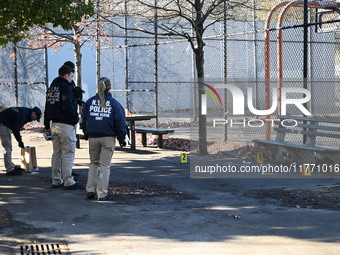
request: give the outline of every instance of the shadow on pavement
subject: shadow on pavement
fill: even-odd
[[[222,242],[244,238],[256,237],[268,238],[268,236],[283,237],[296,240],[311,240],[324,243],[338,243],[340,234],[339,215],[337,211],[282,207],[268,201],[258,200],[247,195],[251,190],[259,189],[263,190],[275,187],[305,187],[322,184],[329,185],[337,180],[319,179],[190,179],[188,164],[180,164],[176,156],[163,157],[158,153],[149,153],[140,151],[137,155],[120,151],[119,157],[113,160],[110,179],[112,187],[126,184],[135,185],[146,183],[162,187],[165,191],[157,195],[123,194],[112,201],[104,202],[85,200],[86,191],[71,191],[51,188],[50,168],[42,167],[37,175],[24,173],[22,176],[8,177],[2,174],[0,180],[1,208],[10,211],[14,220],[9,226],[0,229],[1,235],[7,238],[0,241],[0,253],[4,254],[20,241],[47,240],[68,240],[70,245],[81,244],[85,247],[95,240],[106,239],[109,243],[110,238],[142,239],[171,240],[175,242]],[[76,160],[75,165],[80,176],[79,182],[85,184],[87,176],[87,165],[85,156]],[[167,189],[186,195],[179,199],[166,194]],[[77,245],[76,250],[72,250],[72,254],[83,253]]]

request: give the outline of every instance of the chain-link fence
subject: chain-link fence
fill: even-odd
[[[340,94],[339,80],[340,56],[339,33],[337,29],[339,22],[337,11],[339,7],[337,2],[309,1],[307,20],[308,24],[304,24],[304,14],[303,1],[282,12],[292,2],[263,0],[248,1],[247,15],[237,15],[231,20],[227,14],[224,21],[216,22],[212,19],[208,19],[208,25],[204,34],[204,71],[206,82],[213,84],[213,79],[237,86],[241,89],[245,98],[250,97],[253,105],[256,109],[266,109],[267,104],[271,105],[276,100],[268,96],[268,83],[270,90],[269,95],[280,86],[287,88],[307,88],[311,93],[311,98],[306,107],[313,115],[321,115],[325,117],[339,118]],[[191,44],[181,37],[170,37],[147,34],[134,30],[127,29],[127,27],[143,27],[141,18],[126,14],[111,18],[116,24],[104,22],[99,29],[106,34],[99,39],[106,42],[100,45],[100,75],[108,77],[113,80],[113,95],[134,114],[155,114],[158,118],[142,125],[177,128],[175,134],[189,138],[189,130],[190,117],[198,112],[197,105],[190,102],[194,94],[193,89],[196,72],[195,60]],[[216,104],[208,98],[208,124],[214,118],[223,118],[241,121],[252,119],[264,119],[267,117],[252,114],[247,106],[247,99],[244,105],[244,115],[234,115],[234,106],[233,97],[229,90],[217,89],[223,104]],[[240,124],[233,127],[222,127],[220,135],[213,139],[244,143],[248,143],[257,138],[265,138],[264,127],[255,128]],[[8,67],[8,72],[3,68],[2,83],[11,84],[1,87],[10,94],[14,93],[12,82],[15,75],[12,66],[13,59],[9,58],[9,49],[4,50],[2,60],[8,62],[2,65]],[[32,69],[32,73],[40,74],[39,79],[21,77],[22,81],[39,82],[44,80],[44,72]],[[322,16],[323,9],[318,8],[324,3],[332,3],[332,15]],[[287,114],[302,115],[301,111],[294,106],[287,106]],[[1,103],[13,105],[13,102],[7,102],[11,97],[1,93]],[[271,20],[267,21],[268,16],[273,8],[280,3]],[[270,118],[275,118],[281,111],[276,109]],[[301,95],[290,93],[289,98],[300,97]],[[129,1],[125,1],[128,10],[132,8]],[[252,95],[247,95],[248,87],[252,88]],[[41,67],[41,55],[36,63]],[[208,128],[208,136],[215,133]],[[151,21],[156,15],[149,13]],[[304,26],[308,28],[306,37]],[[270,134],[275,138],[275,131]],[[189,35],[195,32],[188,30]],[[30,98],[29,92],[24,95]]]
[[[1,63],[0,76],[0,106],[6,108],[14,106],[22,106],[31,108],[37,106],[43,109],[45,102],[45,93],[46,89],[45,80],[45,75],[44,50],[32,50],[24,49],[24,44],[13,45],[11,44],[0,50],[1,57],[0,59]]]
[[[247,88],[252,87],[252,103],[256,109],[266,109],[266,103],[273,104],[272,92],[279,86],[286,88],[306,88],[311,92],[312,98],[305,107],[314,115],[338,117],[339,97],[338,71],[339,67],[338,32],[331,28],[325,34],[326,28],[319,23],[326,20],[316,19],[317,14],[325,10],[315,8],[317,1],[308,8],[308,28],[307,49],[304,42],[304,11],[302,2],[288,9],[284,15],[279,13],[287,6],[289,2],[279,1],[253,1],[252,12],[248,19],[238,20],[227,20],[209,26],[205,32],[205,46],[204,51],[205,57],[204,68],[206,82],[214,83],[214,79],[238,86],[247,99]],[[132,113],[153,113],[158,115],[155,125],[166,127],[176,127],[180,130],[187,127],[191,116],[197,112],[192,109],[199,104],[191,105],[189,99],[193,94],[194,79],[196,71],[195,61],[190,44],[180,39],[158,38],[135,32],[129,32],[124,41],[126,48],[117,50],[122,53],[120,64],[124,61],[126,69],[122,68],[126,77],[124,85],[115,92],[118,97],[123,98],[126,106]],[[246,125],[249,119],[264,119],[268,116],[256,116],[250,112],[245,101],[245,116],[233,115],[233,95],[224,89],[217,89],[224,104],[220,105],[208,100],[208,124],[215,118],[234,119],[234,123],[240,123],[233,127],[221,128],[220,136],[215,136],[216,141],[222,139],[229,141],[246,143],[250,142],[255,138],[265,138],[265,131],[263,125],[257,128]],[[287,105],[287,115],[302,115],[301,111],[296,106]],[[270,11],[278,4],[282,4],[274,13],[266,28],[266,20]],[[129,17],[129,22],[139,26],[141,21]],[[289,93],[288,98],[301,98],[298,93]],[[277,108],[272,114],[271,118],[275,118],[281,112]],[[208,129],[208,137],[210,131],[213,138],[217,133]],[[268,90],[267,83],[269,83],[271,98],[268,98]],[[266,31],[269,38],[266,44]],[[307,63],[304,55],[307,50]],[[301,139],[292,136],[292,140]],[[275,131],[270,134],[275,138]]]

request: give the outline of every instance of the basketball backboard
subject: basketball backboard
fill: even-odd
[[[317,9],[316,12],[316,20],[317,26],[316,24],[315,29],[316,33],[326,33],[331,32],[340,31],[340,8],[339,10],[335,9],[332,10],[328,9]]]

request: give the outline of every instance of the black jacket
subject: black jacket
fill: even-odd
[[[32,119],[31,120],[32,109],[24,107],[10,107],[0,112],[0,124],[1,124],[9,128],[12,132],[16,139],[18,143],[22,143],[22,139],[20,133],[20,131],[22,128],[26,123],[31,121]]]
[[[50,121],[72,125],[76,125],[79,120],[79,116],[78,116],[76,99],[74,95],[72,86],[67,80],[61,77],[58,77],[54,79],[46,93],[46,100],[44,116],[44,124],[46,129],[50,129]]]

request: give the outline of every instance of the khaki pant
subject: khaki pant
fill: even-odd
[[[4,164],[7,172],[13,171],[15,166],[12,161],[12,143],[11,130],[5,126],[4,125],[0,125],[0,135],[1,143],[5,150],[4,157]]]
[[[51,128],[51,132],[53,148],[52,161],[51,159],[52,169],[52,185],[58,185],[64,183],[64,186],[70,186],[76,183],[72,175],[72,169],[74,162],[76,143],[76,126],[74,126],[62,123],[52,123]]]
[[[102,198],[106,196],[108,192],[108,188],[110,172],[111,161],[115,148],[115,141],[116,141],[115,137],[104,137],[100,138],[89,138],[89,144],[90,164],[89,168],[88,179],[86,188],[87,192],[96,192],[98,198]]]

